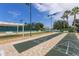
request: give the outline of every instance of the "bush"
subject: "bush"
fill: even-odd
[[[79,29],[77,29],[78,34],[79,33]]]
[[[68,32],[74,32],[74,28],[73,27],[69,27]]]

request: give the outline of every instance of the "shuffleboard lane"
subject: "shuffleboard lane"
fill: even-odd
[[[46,54],[46,56],[62,56],[75,55],[79,55],[79,42],[75,34],[74,33],[70,33],[64,37],[59,43]],[[69,45],[69,50],[68,51],[67,50],[68,44],[68,42],[70,42]],[[69,54],[66,54],[66,50],[67,51],[67,53]]]
[[[32,40],[29,41],[16,44],[14,44],[15,49],[20,53],[22,52],[35,46],[48,40],[57,36],[61,34],[62,33],[55,33],[57,34],[53,34],[43,37]]]

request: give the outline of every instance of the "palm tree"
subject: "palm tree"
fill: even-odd
[[[71,12],[71,16],[72,14],[74,16],[73,27],[74,25],[74,30],[75,32],[75,27],[76,15],[77,15],[79,11],[79,7],[74,7]]]
[[[69,24],[68,22],[69,14],[72,12],[70,10],[66,10],[61,18],[64,19],[64,21],[67,21],[68,26]],[[64,27],[65,27],[65,26],[64,25]],[[68,27],[68,28],[69,28],[70,27]],[[66,20],[65,20],[65,19],[66,19]]]
[[[68,24],[69,24],[68,21],[69,14],[72,12],[70,10],[66,10],[64,13],[64,17],[66,18]]]

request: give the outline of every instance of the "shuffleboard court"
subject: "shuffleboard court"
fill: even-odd
[[[29,41],[16,44],[14,44],[15,49],[20,53],[24,51],[33,47],[41,43],[53,38],[54,37],[55,37],[61,34],[62,33],[57,33],[55,34],[54,34],[43,37],[32,40]]]
[[[77,56],[75,55],[79,56],[79,41],[74,33],[70,33],[61,40],[63,41],[61,41],[53,48],[45,55],[47,56]]]

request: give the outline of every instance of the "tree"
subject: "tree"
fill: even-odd
[[[69,26],[68,20],[69,14],[72,12],[70,10],[66,10],[61,18],[65,21],[68,21],[67,22]],[[65,20],[65,19],[66,19],[67,20]],[[65,28],[65,25],[64,26]]]
[[[34,23],[30,24],[29,23],[25,25],[25,30],[30,30],[30,26],[31,28],[31,30],[43,30],[44,29],[44,25],[41,23],[36,23],[32,22]]]
[[[64,17],[66,18],[68,24],[68,20],[69,14],[72,12],[70,10],[66,10],[64,13]]]
[[[41,30],[41,32],[44,28],[44,25],[41,23],[36,23],[35,26],[36,31],[37,30]]]
[[[79,22],[79,19],[76,19],[75,22],[76,27],[77,26]]]
[[[57,20],[59,21],[54,22],[53,27],[53,29],[62,30],[69,28],[68,27],[68,23],[67,22],[62,20]],[[65,24],[65,28],[64,26]]]
[[[79,19],[76,19],[75,23],[76,29],[79,29]]]
[[[61,17],[65,23],[65,15],[64,13],[62,17]],[[63,24],[64,26],[64,30],[65,28],[65,24]]]
[[[26,26],[27,30],[30,30],[30,26],[32,29],[32,25],[31,24],[27,24]]]
[[[74,17],[73,25],[74,27],[74,32],[75,30],[75,26],[76,16],[79,12],[79,7],[74,7],[71,12],[71,15],[75,16]]]
[[[69,26],[69,30],[67,31],[71,32],[74,32],[74,28],[71,26]]]

